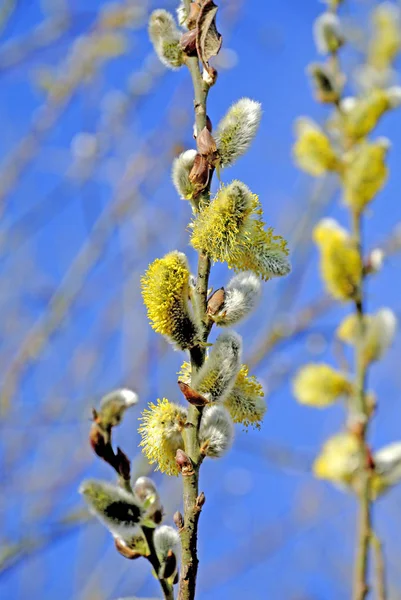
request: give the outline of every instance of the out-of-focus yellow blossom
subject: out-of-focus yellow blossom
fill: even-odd
[[[392,64],[400,51],[401,47],[401,23],[399,7],[393,3],[387,2],[382,2],[374,11],[372,17],[374,32],[368,50],[368,63],[377,69],[384,70]]]
[[[175,251],[168,254],[161,259],[157,259],[149,266],[147,271],[141,280],[142,294],[152,328],[157,332],[167,336],[172,342],[182,349],[191,347],[197,343],[197,329],[188,308],[189,284],[190,274],[186,257],[183,253]]]
[[[272,277],[286,275],[290,270],[287,243],[281,236],[275,236],[272,228],[265,230],[265,224],[262,219],[262,210],[258,197],[250,192],[246,185],[239,181],[233,181],[230,185],[221,187],[213,201],[203,206],[193,223],[193,231],[191,239],[191,243],[194,248],[200,251],[206,252],[213,261],[227,263],[228,267],[240,271],[252,271],[263,279],[267,280]]]
[[[179,471],[175,460],[175,456],[178,449],[183,447],[182,431],[186,421],[187,414],[185,408],[176,404],[170,403],[165,397],[162,400],[158,399],[156,404],[150,403],[149,408],[144,410],[140,418],[141,424],[138,430],[142,438],[140,445],[150,464],[157,464],[156,470],[159,470],[169,475],[178,475]]]
[[[313,465],[313,472],[317,478],[327,480],[358,495],[361,490],[361,481],[359,468],[361,464],[359,441],[353,434],[346,432],[332,436],[324,445]],[[370,474],[370,491],[371,499],[374,500],[392,487],[401,481],[401,445],[398,441],[376,452],[373,456],[373,468]]]
[[[342,175],[342,179],[344,188],[344,201],[351,208],[357,212],[361,212],[367,204],[371,201],[384,185],[388,175],[388,171],[385,161],[389,145],[388,139],[379,139],[372,143],[364,142],[354,150],[350,151],[345,159],[345,167]]]
[[[259,430],[267,408],[263,388],[255,376],[249,374],[249,369],[247,365],[243,364],[239,371],[233,388],[223,402],[223,404],[229,412],[234,423],[241,423],[247,428],[251,426]],[[186,383],[190,383],[191,375],[191,368],[189,362],[184,362],[179,373],[180,379]],[[202,393],[208,393],[209,389],[203,388]]]
[[[371,90],[361,97],[356,99],[352,104],[350,109],[345,111],[342,118],[342,126],[345,134],[349,137],[355,140],[361,139],[370,133],[376,126],[381,116],[387,111],[393,107],[391,95],[387,90],[377,88]]]
[[[301,169],[314,176],[320,176],[329,171],[339,171],[341,166],[340,161],[333,148],[329,139],[323,132],[316,123],[306,118],[299,118],[296,124],[296,131],[297,139],[293,147],[293,154],[296,162]]]
[[[328,439],[324,445],[319,455],[314,462],[313,467],[313,471],[316,477],[320,479],[325,479],[344,486],[351,486],[360,462],[359,456],[360,452],[360,446],[356,437],[350,433],[345,432],[335,435]]]
[[[323,363],[312,363],[306,365],[299,370],[294,380],[293,385],[294,394],[299,403],[320,408],[323,408],[332,404],[340,398],[351,393],[352,386],[345,376],[328,365]]]
[[[363,356],[366,364],[379,360],[392,343],[396,331],[397,323],[397,319],[393,312],[389,308],[384,308],[372,315],[364,315],[364,333]],[[337,330],[337,337],[343,341],[352,345],[357,344],[359,327],[357,315],[351,314],[344,319]]]
[[[362,261],[358,251],[348,233],[334,219],[324,219],[317,224],[314,230],[313,236],[315,241],[319,247],[321,254],[320,266],[321,274],[327,289],[333,297],[344,301],[349,300],[354,298],[362,275],[363,267]]]

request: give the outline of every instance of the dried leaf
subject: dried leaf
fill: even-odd
[[[201,155],[208,157],[210,157],[216,153],[217,149],[216,143],[207,126],[205,126],[197,138],[197,143],[198,149]]]
[[[220,50],[222,43],[222,35],[217,31],[216,24],[216,15],[218,8],[212,0],[206,0],[202,5],[197,22],[197,32],[196,43],[198,55],[205,69],[209,72],[210,68],[208,62],[210,58],[217,55]]]
[[[181,36],[180,42],[180,46],[183,52],[188,56],[196,56],[197,52],[196,45],[196,33],[195,29],[190,31],[186,32]]]
[[[210,172],[210,166],[206,157],[204,157],[200,154],[197,154],[194,162],[193,166],[189,175],[189,179],[193,186],[195,195],[202,191],[207,185],[209,180]]]

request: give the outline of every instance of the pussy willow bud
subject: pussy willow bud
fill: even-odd
[[[201,446],[201,452],[206,456],[217,458],[221,457],[231,448],[234,437],[234,428],[232,420],[229,413],[224,407],[219,404],[208,405],[203,411],[200,424],[199,435],[199,439]]]
[[[340,20],[337,15],[330,13],[324,13],[315,20],[313,31],[315,43],[319,52],[324,55],[337,52],[344,42],[344,38]]]
[[[228,396],[234,385],[239,370],[241,365],[242,341],[239,335],[233,332],[228,332],[218,336],[215,342],[208,358],[196,374],[193,381],[193,387],[200,393],[212,402],[218,400],[222,402]]]
[[[184,152],[174,159],[172,169],[172,177],[173,183],[179,195],[182,199],[189,200],[193,198],[194,192],[194,187],[189,177],[191,171],[198,151],[190,149]]]
[[[159,574],[159,578],[172,580],[175,574],[181,550],[181,544],[178,532],[174,528],[164,525],[155,529],[154,538],[154,542],[155,550],[161,566],[161,570]]]
[[[256,135],[260,123],[262,112],[260,103],[248,98],[244,98],[232,105],[228,112],[218,125],[216,133],[216,142],[220,157],[220,163],[221,167],[231,166],[240,157],[245,154]]]
[[[174,513],[173,520],[178,530],[182,529],[184,526],[184,520],[183,516],[180,511],[177,511]]]
[[[161,522],[163,515],[163,509],[158,491],[156,486],[150,478],[145,476],[140,476],[135,482],[133,486],[133,493],[137,496],[144,506],[147,516],[157,524]]]
[[[208,400],[203,396],[186,383],[182,381],[178,381],[178,384],[185,398],[188,402],[194,406],[202,407],[208,404]]]
[[[223,308],[225,300],[225,291],[223,287],[213,293],[208,300],[207,307],[207,314],[212,317],[221,311]]]
[[[173,15],[164,9],[154,10],[150,17],[149,24],[149,36],[153,44],[154,49],[160,60],[164,65],[174,70],[180,67],[183,63],[183,54],[180,45],[180,39],[181,35],[176,25]]]
[[[368,256],[365,264],[364,269],[365,274],[378,273],[382,269],[385,257],[385,253],[383,249],[379,248],[375,248],[370,252]]]
[[[316,98],[319,102],[326,103],[335,103],[339,101],[343,82],[339,80],[329,71],[325,65],[315,63],[308,66],[309,75],[311,76],[314,87]]]
[[[126,491],[120,487],[100,480],[87,480],[82,483],[79,491],[83,496],[88,505],[91,512],[116,536],[125,540],[138,533],[138,526],[144,516],[144,510],[142,505],[134,495]]]
[[[253,310],[259,301],[261,293],[261,283],[257,276],[252,273],[246,272],[239,274],[230,280],[225,291],[224,297],[224,301],[220,308],[213,313],[215,314],[210,314],[209,309],[210,299],[208,306],[208,312],[216,324],[220,326],[232,326],[248,316]]]
[[[184,476],[189,476],[193,474],[193,467],[192,463],[190,459],[187,455],[182,449],[178,449],[176,453],[175,458],[178,469],[182,474]]]
[[[130,407],[138,403],[138,395],[134,392],[128,389],[121,388],[113,391],[104,396],[101,400],[99,410],[97,414],[97,422],[106,430],[119,424],[121,421],[126,410]]]
[[[186,21],[188,17],[187,9],[186,8],[184,0],[180,0],[179,6],[177,7],[176,11],[178,24],[182,27],[186,27]]]
[[[148,556],[150,552],[148,544],[141,528],[138,527],[138,530],[136,534],[132,536],[125,539],[115,537],[115,544],[116,548],[121,555],[128,559],[133,560],[137,559],[141,556]]]
[[[395,442],[380,449],[373,455],[373,459],[375,467],[375,472],[382,478],[382,491],[401,482],[401,442]]]

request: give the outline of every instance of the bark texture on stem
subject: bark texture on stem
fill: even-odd
[[[194,600],[196,591],[196,581],[198,568],[197,541],[198,523],[203,501],[200,501],[199,490],[199,471],[203,457],[200,453],[198,433],[202,409],[191,405],[188,409],[187,427],[184,433],[184,441],[185,451],[193,465],[193,472],[182,477],[183,481],[183,495],[184,525],[180,532],[182,547],[182,557],[178,600]],[[195,303],[198,320],[202,325],[203,342],[207,341],[210,328],[206,314],[208,285],[211,263],[205,252],[201,252],[198,259],[197,282],[195,291],[196,297]],[[202,78],[197,57],[188,57],[186,62],[192,78],[194,93],[194,108],[196,129],[198,133],[206,126],[207,109],[206,104],[209,87]],[[191,367],[193,373],[202,366],[205,358],[205,346],[197,346],[191,350]],[[208,187],[200,194],[197,204],[204,198],[209,198],[210,182]]]

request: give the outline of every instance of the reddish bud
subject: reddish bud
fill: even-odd
[[[189,476],[194,474],[192,463],[190,459],[184,451],[179,448],[176,453],[176,463],[183,476]]]
[[[225,299],[225,291],[223,286],[217,290],[209,297],[207,307],[207,313],[209,316],[213,316],[217,313],[223,308]]]
[[[207,126],[205,126],[200,133],[197,138],[197,144],[199,152],[203,156],[209,157],[213,157],[217,151],[216,143],[214,139]]]
[[[181,381],[178,381],[178,385],[186,400],[191,404],[198,407],[202,407],[208,404],[208,400],[187,384]]]
[[[129,481],[130,479],[130,474],[131,468],[130,461],[125,453],[118,447],[117,449],[117,453],[115,461],[115,466],[116,470],[119,474],[124,480]]]
[[[181,530],[184,526],[184,520],[183,516],[180,511],[177,511],[174,513],[173,520],[178,530]]]
[[[168,579],[175,573],[177,566],[177,562],[176,557],[172,550],[169,550],[165,559],[161,565],[159,572],[160,579]]]
[[[199,509],[201,509],[205,503],[206,502],[206,498],[204,492],[201,492],[198,496],[196,500],[196,507]]]
[[[183,52],[188,56],[197,56],[196,41],[196,30],[192,30],[185,33],[181,36],[180,42],[180,46]]]
[[[138,558],[142,555],[128,547],[123,541],[117,538],[115,540],[115,546],[118,552],[123,556],[128,559],[133,560]]]

